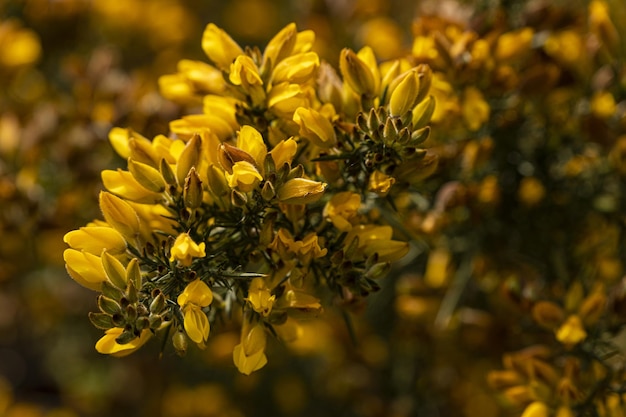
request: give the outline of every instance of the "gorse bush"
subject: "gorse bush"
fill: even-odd
[[[80,284],[99,293],[90,321],[106,334],[95,344],[98,352],[119,356],[130,354],[155,338],[168,342],[183,356],[192,343],[203,350],[213,335],[233,325],[240,330],[240,342],[233,347],[233,361],[240,373],[251,374],[268,364],[267,341],[292,342],[302,335],[302,319],[323,319],[328,309],[356,310],[382,286],[391,270],[395,285],[394,312],[406,322],[409,338],[423,339],[424,379],[432,378],[443,360],[462,368],[464,331],[471,327],[482,329],[471,342],[493,358],[502,355],[503,366],[482,373],[499,405],[522,417],[590,415],[615,417],[625,414],[623,312],[625,299],[624,256],[626,141],[624,41],[613,19],[621,18],[617,7],[595,0],[585,9],[529,4],[513,26],[503,13],[486,14],[471,24],[435,16],[423,16],[414,22],[411,51],[392,60],[379,61],[371,47],[341,50],[336,69],[314,53],[315,32],[287,25],[261,49],[241,46],[214,23],[205,28],[201,45],[209,61],[180,60],[177,73],[159,78],[161,95],[184,106],[187,114],[169,123],[169,131],[150,139],[127,128],[113,128],[108,137],[117,154],[127,161],[127,169],[103,170],[99,203],[103,218],[66,234],[64,258],[69,275]],[[437,339],[443,334],[461,343],[439,351]]]

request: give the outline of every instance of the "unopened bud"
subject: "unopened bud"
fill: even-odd
[[[178,186],[184,187],[186,178],[191,168],[198,165],[200,158],[202,142],[201,135],[195,134],[186,144],[178,159],[176,167],[176,175],[178,182]]]
[[[275,197],[276,193],[274,187],[271,182],[267,181],[266,181],[263,186],[261,192],[261,194],[264,200],[269,201],[271,200]]]
[[[417,72],[413,70],[407,73],[402,80],[391,94],[389,106],[389,112],[391,116],[400,116],[407,112],[412,110],[418,102],[419,81]]]
[[[166,184],[162,174],[156,169],[149,165],[135,161],[130,158],[128,160],[128,169],[139,184],[148,190],[153,192],[160,193],[165,190]]]
[[[118,302],[103,295],[99,295],[97,299],[97,304],[101,311],[109,315],[113,315],[122,311],[121,307]]]
[[[184,201],[187,208],[193,209],[198,208],[201,204],[203,199],[202,182],[199,176],[196,171],[195,167],[192,167],[189,172],[185,180],[184,193]]]
[[[185,333],[181,331],[176,331],[172,337],[172,341],[174,348],[176,352],[180,357],[185,356],[187,349],[188,345],[188,341],[187,337]]]
[[[365,96],[374,96],[376,92],[374,87],[376,86],[374,76],[367,64],[360,59],[354,51],[344,48],[341,52],[339,65],[344,81],[358,94]]]

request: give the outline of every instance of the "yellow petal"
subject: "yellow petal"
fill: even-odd
[[[201,345],[208,340],[210,329],[210,325],[207,317],[200,307],[194,304],[187,304],[184,309],[184,328],[189,338],[196,343]]]
[[[98,352],[104,354],[111,354],[112,356],[119,357],[127,356],[137,350],[149,340],[152,334],[148,329],[142,331],[141,335],[130,342],[123,345],[116,342],[115,339],[120,336],[123,331],[123,328],[113,328],[107,330],[102,338],[98,340],[95,347]]]
[[[70,249],[66,249],[63,255],[67,271],[72,278],[80,284],[92,290],[99,290],[102,282],[107,280],[106,274],[101,261],[100,257],[87,252]]]
[[[64,236],[64,240],[71,248],[85,251],[94,255],[99,255],[105,249],[112,254],[119,254],[125,252],[126,248],[126,242],[120,233],[111,227],[95,226],[82,227],[78,230],[70,231]]]

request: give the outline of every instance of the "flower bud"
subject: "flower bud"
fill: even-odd
[[[126,272],[124,267],[118,259],[111,255],[105,250],[102,254],[101,258],[103,267],[110,282],[120,289],[126,289]]]
[[[413,125],[413,129],[416,130],[423,128],[429,123],[435,109],[436,102],[433,96],[429,96],[429,97],[420,103],[414,108],[413,113],[413,117],[412,121]]]
[[[107,314],[111,316],[118,313],[122,312],[121,306],[114,300],[104,296],[100,295],[97,299],[97,303],[99,308],[102,312]]]
[[[389,114],[395,117],[400,116],[413,109],[417,103],[419,87],[419,81],[417,71],[413,70],[405,75],[403,79],[391,94],[389,105]]]
[[[151,166],[140,162],[135,161],[130,158],[128,160],[128,168],[131,173],[138,183],[148,190],[153,192],[160,193],[165,190],[166,183],[159,171]]]
[[[188,346],[188,340],[186,334],[182,331],[176,331],[172,337],[172,341],[174,348],[176,352],[180,357],[185,356]]]
[[[353,51],[345,47],[341,52],[339,66],[344,80],[357,94],[373,97],[376,93],[376,85],[374,75],[366,63],[361,60],[354,51]]]
[[[96,328],[100,329],[107,330],[114,327],[112,316],[108,314],[102,313],[96,313],[90,312],[88,315],[90,321]]]
[[[186,178],[191,168],[198,165],[200,158],[202,142],[201,137],[196,134],[186,144],[178,159],[176,166],[176,176],[178,180],[178,184],[182,187],[184,187]]]
[[[99,197],[99,202],[100,208],[107,223],[127,238],[133,239],[140,234],[140,220],[135,210],[127,202],[116,196],[110,193],[102,191]]]
[[[183,191],[185,205],[187,208],[192,209],[198,208],[201,205],[203,198],[202,182],[196,171],[195,167],[192,167],[189,172],[185,180],[184,193]]]

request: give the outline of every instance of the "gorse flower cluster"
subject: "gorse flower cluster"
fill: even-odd
[[[99,292],[98,311],[90,314],[92,323],[106,332],[96,345],[98,352],[120,356],[130,354],[154,336],[170,338],[177,353],[184,354],[190,341],[202,349],[226,319],[241,323],[241,340],[232,353],[235,365],[245,375],[261,368],[268,362],[265,352],[268,335],[286,341],[299,337],[298,319],[318,314],[333,297],[351,303],[380,288],[377,280],[387,272],[391,263],[409,253],[409,244],[396,236],[381,214],[394,208],[392,194],[422,181],[436,169],[438,159],[420,146],[430,135],[429,122],[436,104],[429,92],[433,73],[427,65],[414,65],[407,59],[379,64],[369,46],[357,52],[345,48],[340,55],[339,73],[312,52],[314,33],[288,24],[263,49],[241,47],[221,29],[210,23],[204,32],[202,46],[211,63],[181,60],[176,74],[163,76],[159,83],[164,96],[183,103],[202,105],[202,114],[190,114],[170,123],[170,134],[149,139],[129,129],[114,128],[108,136],[116,152],[127,161],[127,169],[102,171],[104,187],[99,198],[103,218],[65,235],[64,257],[69,275],[81,285]]]

